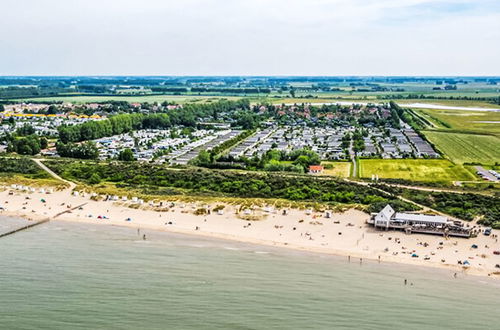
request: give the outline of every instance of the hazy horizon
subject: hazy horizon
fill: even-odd
[[[5,76],[491,76],[500,75],[500,68],[497,63],[500,55],[500,2],[492,0],[257,0],[236,0],[232,1],[210,0],[163,1],[157,0],[134,1],[128,0],[23,1],[3,0],[0,7],[5,14],[0,25],[4,32],[0,37],[0,75]]]

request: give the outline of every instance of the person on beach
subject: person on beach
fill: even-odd
[[[407,285],[407,279],[404,279],[404,285]]]
[[[143,240],[146,240],[146,236],[147,235],[143,234]]]

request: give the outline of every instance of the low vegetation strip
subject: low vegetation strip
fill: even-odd
[[[427,182],[449,183],[453,181],[469,181],[478,179],[475,176],[461,165],[454,164],[448,160],[438,159],[362,159],[359,161],[360,173],[360,177],[371,179],[372,175],[376,175],[381,179],[396,179]]]
[[[500,138],[490,135],[465,134],[459,133],[453,133],[433,131],[424,131],[425,136],[442,152],[454,162],[457,163],[470,163],[493,164],[496,162],[500,161]]]
[[[15,158],[0,157],[0,174],[7,175],[21,174],[27,177],[35,179],[48,179],[52,177],[39,167],[35,162],[30,159],[26,157],[13,157]]]
[[[13,157],[9,158],[5,157],[0,157],[0,182],[4,185],[16,184],[34,187],[45,187],[49,186],[58,189],[65,188],[66,184],[56,180],[29,158],[25,157]]]
[[[287,175],[271,173],[256,173],[199,169],[170,169],[159,165],[115,162],[111,163],[83,162],[49,161],[44,163],[65,179],[81,181],[87,184],[95,184],[111,182],[126,188],[134,188],[141,187],[150,191],[153,187],[162,188],[168,187],[179,189],[193,195],[201,194],[205,196],[209,195],[233,197],[268,198],[276,198],[297,201],[305,201],[329,203],[361,204],[366,206],[369,211],[378,211],[388,203],[400,210],[415,210],[415,206],[400,200],[396,197],[385,194],[375,189],[338,180],[324,179],[307,175]]]

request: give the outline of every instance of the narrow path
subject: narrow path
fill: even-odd
[[[352,172],[352,176],[353,178],[357,178],[357,163],[355,158],[353,157],[351,158],[352,160],[353,167]]]
[[[69,189],[72,190],[76,187],[76,184],[70,181],[66,180],[62,178],[50,169],[45,165],[43,163],[41,159],[37,159],[33,158],[32,160],[41,168],[51,175],[53,177],[56,179],[66,183],[69,184]]]

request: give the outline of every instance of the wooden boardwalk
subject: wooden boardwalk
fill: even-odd
[[[0,238],[17,233],[18,232],[25,230],[50,221],[50,218],[49,218],[33,223],[29,224],[13,230],[3,233],[0,234]]]
[[[63,214],[68,213],[83,206],[87,204],[88,203],[84,203],[77,206],[58,213],[51,218],[49,218],[25,225],[19,228],[15,229],[9,231],[4,233],[0,233],[0,238],[11,235],[30,228],[46,223],[55,218],[58,217]]]

